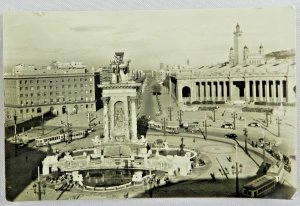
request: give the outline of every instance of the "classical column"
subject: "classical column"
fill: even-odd
[[[131,141],[136,141],[137,139],[137,126],[136,109],[136,97],[130,97],[130,121],[131,119],[130,123],[131,127],[130,126],[131,133],[130,131],[131,135]]]
[[[249,83],[250,85],[249,80],[245,79],[245,85],[244,96],[244,100],[248,102],[249,100],[250,102],[250,88]]]
[[[111,102],[109,105],[110,105],[110,110],[109,115],[110,113],[110,119],[109,132],[110,140],[114,140],[114,131],[113,133],[114,129],[114,103]]]
[[[269,80],[267,80],[266,83],[266,89],[265,87],[266,91],[265,89],[266,93],[265,91],[266,97],[266,102],[269,102],[269,96],[270,98],[269,89],[270,84],[269,86]]]
[[[283,89],[283,81],[281,80],[279,80],[278,89],[278,101],[281,103],[283,100],[283,91],[282,93]]]
[[[233,88],[233,82],[230,78],[229,81],[229,92],[230,100],[232,103],[234,94],[232,93],[234,93]]]
[[[220,81],[217,81],[217,100],[220,101],[222,97],[221,83]]]
[[[263,89],[262,80],[260,80],[259,83],[259,100],[260,102],[263,101],[263,97],[262,90]]]
[[[215,101],[216,99],[216,88],[214,84],[214,81],[212,81],[211,84],[211,89],[212,93],[211,97],[212,101]]]
[[[104,136],[104,140],[107,140],[105,141],[109,140],[109,125],[108,110],[108,104],[109,98],[107,97],[102,97],[103,105],[103,122]]]
[[[223,85],[224,97],[224,101],[227,101],[227,85],[226,81],[223,81]]]
[[[272,90],[273,100],[274,102],[277,102],[276,93],[278,93],[276,92],[276,81],[275,80],[273,80],[273,90]],[[274,91],[274,92],[273,92]]]
[[[252,91],[253,101],[256,102],[256,95],[257,97],[256,90],[256,81],[254,80],[255,81],[251,81],[253,82],[252,87]]]
[[[205,81],[205,92],[206,90],[205,95],[205,100],[208,101],[209,99],[210,94],[209,90],[208,81]]]
[[[205,89],[203,84],[202,83],[204,82],[200,82],[200,101],[204,101],[204,90],[205,92],[204,88]]]

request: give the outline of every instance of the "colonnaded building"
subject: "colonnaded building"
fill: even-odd
[[[38,68],[34,66],[28,66],[21,64],[14,67],[11,73],[4,75],[4,99],[6,120],[11,120],[15,114],[19,119],[26,119],[41,115],[42,113],[51,112],[58,114],[63,114],[67,112],[81,112],[96,111],[96,104],[101,98],[96,96],[101,93],[96,92],[97,77],[99,80],[99,74],[95,72],[88,72],[85,65],[80,62],[60,63],[62,62],[52,62],[49,66]]]
[[[185,67],[169,69],[167,72],[169,76],[169,91],[172,96],[177,99],[179,104],[208,101],[213,102],[223,101],[227,102],[244,101],[248,103],[252,102],[255,103],[259,102],[274,103],[296,103],[296,66],[294,61],[289,59],[283,60],[267,60],[264,53],[263,46],[259,45],[257,53],[250,53],[248,47],[242,43],[242,32],[238,23],[234,32],[234,47],[230,49],[228,62],[223,63],[212,66],[203,66],[199,68],[192,68],[188,63]]]

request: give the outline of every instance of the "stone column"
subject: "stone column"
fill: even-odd
[[[250,84],[248,79],[245,79],[245,85],[244,96],[244,100],[248,102],[250,101],[250,88],[249,84]]]
[[[233,86],[233,82],[230,78],[229,81],[229,93],[231,103],[233,101],[234,91]]]
[[[276,96],[275,91],[276,93],[274,85],[274,81],[272,81],[272,87],[270,84],[271,89],[272,97],[273,102],[275,102],[275,94]]]
[[[130,97],[130,121],[131,119],[130,123],[131,127],[130,126],[131,133],[130,131],[131,135],[131,141],[136,141],[137,139],[137,126],[136,109],[136,97]]]
[[[109,132],[110,140],[114,140],[114,131],[113,133],[114,129],[114,102],[110,102],[110,113],[109,111],[110,115],[110,121]]]
[[[254,80],[252,85],[252,89],[253,101],[256,102],[256,95],[257,97],[256,90],[256,81]]]
[[[273,91],[272,89],[273,101],[276,102],[277,102],[276,93],[276,82],[277,81],[273,80]]]
[[[208,101],[210,96],[210,92],[208,84],[208,81],[205,81],[205,89],[206,93],[205,100]]]
[[[281,102],[283,101],[283,91],[282,93],[283,89],[283,84],[282,80],[279,80],[278,89],[278,101]]]
[[[104,136],[104,140],[107,141],[109,140],[109,124],[108,109],[108,104],[109,98],[107,97],[102,97],[103,105],[103,124]]]
[[[222,97],[221,83],[220,81],[217,81],[217,100],[220,101]]]
[[[265,91],[266,97],[266,102],[269,102],[269,96],[270,98],[269,89],[270,84],[269,86],[269,80],[267,80],[266,83],[266,89],[265,87],[266,91],[265,89],[266,93]]]
[[[211,84],[212,95],[211,96],[212,101],[215,101],[216,99],[216,88],[214,84],[214,81],[212,81]]]
[[[223,81],[223,85],[224,95],[224,101],[227,101],[227,86],[226,81]]]
[[[263,97],[262,90],[263,89],[262,80],[260,80],[259,83],[259,101],[263,101]]]
[[[124,101],[124,108],[125,124],[126,129],[125,133],[126,139],[130,141],[130,129],[129,125],[130,127],[129,123],[130,125],[129,121],[130,123],[129,118],[129,107],[128,98],[127,101]]]
[[[204,82],[200,82],[200,101],[204,101],[204,86],[201,84]]]

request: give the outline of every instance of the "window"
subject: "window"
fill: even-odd
[[[32,87],[29,89],[32,91],[35,89]]]
[[[37,83],[39,83],[39,80],[37,80]]]
[[[37,96],[40,96],[40,93],[37,93]]]
[[[25,94],[25,97],[28,97],[28,94]]]
[[[23,94],[20,94],[20,97],[23,97]]]
[[[64,82],[64,79],[62,79],[62,82]]]
[[[50,89],[52,89],[52,85],[50,85]]]
[[[80,87],[83,87],[83,84],[80,84]]]
[[[50,95],[54,94],[52,93],[54,92],[50,92]]]
[[[46,90],[46,86],[44,86],[45,91]]]
[[[35,109],[33,107],[32,109],[32,113],[34,113]]]
[[[62,85],[62,88],[66,87],[64,86],[66,85]]]
[[[23,114],[23,110],[21,108],[20,113],[21,114]]]
[[[33,93],[31,93],[31,97],[33,97]]]
[[[27,82],[27,80],[25,80],[25,85]]]
[[[28,87],[25,87],[25,91],[29,90],[28,89]]]
[[[31,85],[33,82],[33,80],[30,80]]]
[[[40,88],[40,86],[37,86],[37,90],[41,89]]]
[[[20,91],[22,91],[22,89],[24,88],[20,87]]]
[[[46,96],[46,92],[44,92],[44,96]]]
[[[77,84],[74,84],[74,88],[78,87],[77,86]]]
[[[50,80],[50,83],[52,83],[52,80]]]
[[[29,109],[26,109],[26,113],[30,112],[29,111]]]
[[[22,80],[20,80],[19,83],[22,84]]]
[[[88,108],[88,104],[86,104],[86,108]]]

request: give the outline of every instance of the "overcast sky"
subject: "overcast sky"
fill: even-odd
[[[158,68],[160,62],[171,65],[183,65],[188,58],[192,66],[210,65],[228,60],[229,49],[233,44],[233,33],[238,22],[243,32],[243,41],[248,47],[251,52],[257,52],[259,45],[263,45],[266,52],[295,48],[295,14],[292,7],[283,8],[253,9],[224,9],[202,10],[154,11],[70,12],[7,12],[4,16],[4,65],[6,72],[14,65],[21,63],[38,65],[48,65],[52,60],[63,61],[81,61],[90,66],[97,67],[107,65],[114,55],[114,51],[125,51],[125,59],[131,59],[131,68],[146,69],[153,69]]]

